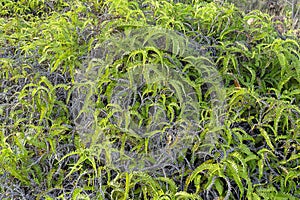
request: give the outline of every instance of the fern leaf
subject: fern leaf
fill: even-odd
[[[275,149],[268,134],[262,127],[258,127],[258,129],[259,129],[261,134],[264,138],[266,141],[266,142],[273,152]]]
[[[185,185],[185,191],[187,191],[188,186],[192,180],[193,181],[196,178],[198,174],[205,170],[206,170],[210,171],[208,173],[211,177],[216,171],[220,170],[220,168],[219,164],[214,164],[205,162],[205,163],[202,164],[193,171],[191,175],[187,178]]]

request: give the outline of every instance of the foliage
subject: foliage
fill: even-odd
[[[300,138],[300,67],[299,38],[295,33],[294,17],[287,14],[284,21],[259,10],[253,10],[246,13],[226,2],[200,1],[113,0],[99,1],[92,0],[78,1],[18,1],[2,0],[0,15],[0,171],[0,199],[296,199],[300,198],[299,178]],[[214,73],[209,73],[208,67],[221,75],[226,94],[218,94],[218,79],[214,79]],[[95,133],[82,138],[79,123],[93,128]],[[217,105],[213,100],[216,94],[225,101]],[[184,50],[191,46],[203,55],[199,56],[193,52]],[[139,74],[143,80],[138,88],[134,84]],[[121,51],[103,54],[113,49]],[[126,36],[130,36],[128,41],[121,43]],[[159,120],[163,114],[168,121]],[[159,39],[163,39],[167,45],[163,46]],[[171,80],[166,74],[173,72]],[[92,119],[96,122],[91,125],[87,124]],[[162,112],[152,112],[159,107]],[[209,123],[218,119],[221,123]],[[190,38],[188,42],[181,38]],[[136,47],[143,40],[143,45]],[[103,55],[111,55],[103,59]]]

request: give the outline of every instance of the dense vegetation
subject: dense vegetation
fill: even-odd
[[[0,21],[0,199],[251,199],[300,199],[300,74],[299,31],[296,18],[299,5],[293,5],[292,9],[281,7],[273,12],[254,10],[242,11],[233,4],[209,1],[124,0],[46,1],[19,1],[1,0]]]

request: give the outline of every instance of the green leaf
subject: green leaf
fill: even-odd
[[[298,171],[289,171],[287,175],[286,173],[284,184],[285,184],[285,187],[287,187],[287,184],[289,180],[294,179],[300,177],[300,172]]]
[[[259,161],[258,159],[258,166],[259,174],[258,178],[261,179],[263,175],[264,171],[264,159],[260,159]]]
[[[208,171],[209,176],[215,175],[213,174],[220,169],[220,168],[219,164],[215,164],[204,162],[206,163],[203,163],[195,169],[192,173],[186,180],[185,187],[185,191],[187,190],[188,186],[192,180],[193,181],[196,178],[198,174],[205,170],[209,170]]]
[[[258,129],[259,129],[262,136],[263,136],[266,141],[268,145],[271,149],[273,152],[275,149],[268,134],[262,127],[258,127]]]
[[[238,165],[233,161],[228,159],[226,160],[225,161],[226,165],[229,169],[230,170],[229,175],[231,175],[235,181],[238,186],[240,193],[241,198],[244,194],[244,188],[243,184],[241,180],[240,173],[241,175]]]
[[[216,179],[214,185],[216,189],[218,192],[219,196],[222,196],[224,192],[224,187],[222,182],[218,179]]]

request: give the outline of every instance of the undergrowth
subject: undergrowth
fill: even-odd
[[[77,1],[18,1],[2,0],[0,14],[0,127],[0,199],[300,199],[299,175],[300,139],[300,59],[298,30],[288,8],[284,16],[253,10],[245,13],[232,4],[209,1],[161,1],[151,0],[139,1],[115,0],[97,1],[93,0]]]

